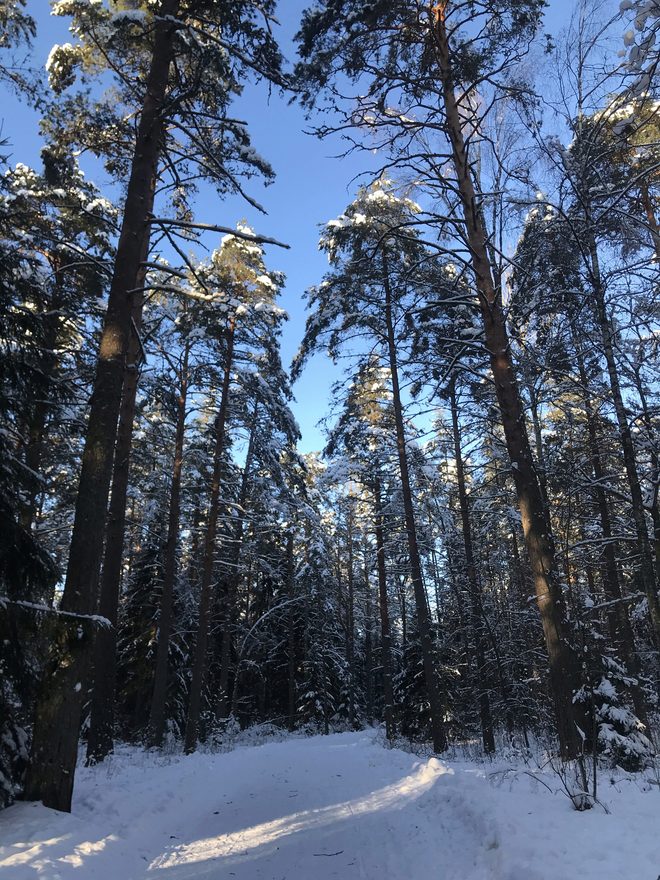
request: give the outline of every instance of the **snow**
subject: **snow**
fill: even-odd
[[[50,50],[45,63],[45,68],[48,73],[57,74],[60,69],[62,58],[70,56],[76,52],[76,48],[69,42],[64,44],[55,44]]]
[[[45,604],[39,603],[35,603],[23,600],[11,600],[6,596],[0,594],[0,609],[10,604],[43,613],[57,615],[61,617],[68,617],[88,621],[104,627],[111,627],[112,625],[108,619],[100,615],[92,614],[82,614],[61,610]]]
[[[127,22],[145,25],[148,19],[148,13],[143,10],[123,10],[113,14],[110,19],[110,24],[116,26],[120,26]]]
[[[190,756],[160,755],[124,748],[99,767],[78,770],[72,815],[58,813],[33,803],[16,804],[0,815],[0,880],[70,880],[87,877],[96,880],[197,880],[203,878],[250,880],[344,880],[558,880],[575,876],[583,880],[612,880],[625,877],[654,880],[660,870],[660,847],[657,834],[660,787],[618,774],[616,786],[601,777],[601,797],[610,809],[575,813],[554,774],[544,771],[540,782],[525,768],[423,758],[381,745],[373,731],[319,737],[297,737],[222,753],[198,752]]]

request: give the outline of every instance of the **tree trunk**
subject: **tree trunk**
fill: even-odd
[[[645,181],[640,184],[640,192],[642,203],[644,209],[651,234],[656,260],[660,266],[660,230],[653,206],[650,196],[648,184]]]
[[[365,533],[364,540],[364,578],[365,600],[365,696],[367,723],[372,724],[374,712],[373,681],[373,665],[372,594],[369,572],[368,549],[368,539]]]
[[[353,501],[349,499],[349,504],[347,520],[348,555],[347,564],[348,568],[347,575],[347,606],[346,629],[346,657],[348,669],[348,676],[349,724],[355,729],[355,694],[354,643],[354,564],[353,541]]]
[[[479,708],[483,747],[486,754],[495,752],[495,743],[491,710],[487,687],[486,672],[486,635],[484,631],[482,598],[474,557],[471,525],[465,481],[464,465],[462,457],[461,442],[455,384],[455,376],[449,382],[449,389],[453,434],[454,452],[466,566],[466,576],[470,598],[472,625],[475,640],[476,682],[479,694]]]
[[[446,749],[447,744],[440,693],[435,666],[435,655],[431,632],[430,610],[421,572],[421,566],[409,474],[402,406],[399,383],[396,344],[393,317],[393,302],[389,276],[386,250],[383,250],[383,280],[385,296],[385,316],[387,331],[387,343],[390,369],[397,440],[397,446],[411,575],[415,600],[417,622],[427,695],[429,702],[432,738],[434,751],[441,752]]]
[[[195,749],[198,737],[202,694],[206,672],[211,584],[214,566],[215,544],[219,511],[221,472],[229,398],[229,394],[235,335],[235,324],[233,318],[227,330],[227,346],[220,405],[215,425],[215,440],[213,472],[209,502],[209,509],[205,534],[200,589],[199,622],[192,672],[184,745],[185,753],[191,753]]]
[[[539,416],[539,403],[537,394],[532,382],[530,380],[527,384],[527,391],[529,395],[530,412],[536,452],[537,474],[540,489],[545,509],[549,510],[550,505],[548,500],[546,470],[544,458],[541,423]]]
[[[601,335],[601,340],[610,382],[610,388],[617,421],[625,468],[631,499],[632,512],[640,558],[639,570],[643,587],[646,594],[656,647],[660,651],[660,600],[658,596],[653,554],[650,543],[640,483],[638,475],[635,450],[627,414],[621,390],[613,343],[614,331],[607,311],[596,243],[592,237],[589,243],[595,312]]]
[[[603,487],[605,477],[597,430],[595,413],[589,392],[588,378],[578,332],[571,321],[572,335],[582,390],[583,404],[586,418],[591,461],[594,479],[594,494],[598,511],[604,544],[601,574],[604,593],[608,602],[613,603],[606,609],[611,641],[630,675],[638,677],[641,671],[639,661],[635,651],[634,635],[622,595],[616,560],[615,545],[609,508],[605,491]],[[637,716],[646,726],[647,714],[644,697],[640,687],[636,683],[630,686],[630,692]]]
[[[376,552],[379,598],[379,608],[381,628],[381,662],[383,681],[384,707],[384,716],[387,739],[391,740],[395,737],[394,714],[393,670],[386,568],[385,564],[384,519],[382,509],[381,488],[378,476],[374,481],[375,521]]]
[[[63,610],[85,614],[93,612],[102,551],[116,430],[121,402],[125,359],[130,331],[133,291],[141,260],[143,243],[153,205],[162,131],[162,108],[166,98],[170,66],[173,56],[179,0],[162,0],[159,16],[155,25],[154,46],[137,133],[120,235],[97,363],[81,469],[66,580],[61,606]],[[81,713],[86,689],[84,682],[89,670],[89,645],[86,641],[56,640],[67,656],[56,656],[49,662],[37,700],[30,765],[26,776],[25,799],[42,800],[46,806],[70,812],[76,762]]]
[[[218,718],[227,718],[233,709],[229,693],[229,683],[231,663],[231,652],[236,614],[236,599],[240,580],[239,569],[245,523],[245,517],[254,448],[258,409],[258,404],[255,405],[250,428],[250,436],[242,476],[238,502],[238,510],[239,514],[233,546],[230,555],[230,573],[228,578],[223,631],[222,636],[218,706]]]
[[[141,328],[143,296],[141,291],[136,291],[133,309],[134,330],[129,343],[120,414],[115,449],[111,495],[106,528],[106,539],[99,600],[99,614],[107,619],[111,626],[98,629],[94,642],[93,657],[93,685],[87,749],[87,765],[103,761],[113,748],[116,675],[117,624],[126,516],[126,502],[129,479],[130,459],[141,354],[139,334]],[[141,268],[135,287],[143,287],[147,271]]]
[[[165,731],[170,637],[173,620],[173,607],[180,514],[181,483],[183,464],[189,378],[188,374],[190,345],[186,339],[180,370],[179,393],[177,400],[177,418],[173,467],[169,502],[168,527],[165,550],[163,585],[158,618],[157,652],[149,724],[149,736],[152,745],[161,747]]]
[[[581,705],[572,701],[580,686],[580,667],[577,655],[570,644],[563,597],[555,572],[555,553],[549,518],[533,461],[520,398],[500,294],[495,289],[487,248],[488,240],[472,178],[461,120],[454,91],[452,63],[442,8],[436,7],[433,32],[442,88],[447,130],[464,218],[466,236],[479,299],[485,335],[507,449],[511,462],[527,551],[533,576],[536,596],[541,618],[549,661],[551,682],[561,754],[568,759],[577,756],[582,750],[581,730],[586,733],[589,729],[588,719]]]
[[[287,660],[288,674],[288,731],[293,731],[295,727],[296,713],[296,647],[295,616],[293,603],[295,596],[294,535],[291,527],[287,533],[286,544],[287,572],[287,587],[289,604],[288,619],[288,656]]]
[[[644,390],[641,374],[641,364],[633,372],[635,385],[642,409],[642,420],[647,433],[653,490],[649,506],[649,510],[653,525],[653,533],[654,537],[653,546],[655,562],[655,569],[656,583],[660,583],[660,509],[659,505],[660,471],[660,462],[657,451],[657,445],[655,441],[653,425],[646,394]]]

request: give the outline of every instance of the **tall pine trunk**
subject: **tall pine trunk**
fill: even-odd
[[[640,185],[640,195],[642,203],[651,235],[656,261],[660,266],[660,230],[650,195],[648,183],[644,180]]]
[[[129,345],[115,450],[111,494],[106,530],[106,539],[102,570],[98,612],[112,625],[98,629],[94,640],[93,655],[93,684],[87,750],[87,764],[101,762],[113,749],[117,660],[117,624],[126,516],[126,503],[129,480],[130,460],[141,354],[139,335],[142,319],[143,292],[136,289],[133,311],[133,331]],[[140,270],[136,287],[143,287],[146,271]]]
[[[353,525],[354,516],[353,503],[350,498],[347,519],[347,536],[348,540],[347,565],[347,603],[346,626],[346,658],[348,670],[348,705],[349,723],[353,729],[355,725],[355,660],[354,605],[355,599],[354,570]]]
[[[507,449],[511,462],[527,552],[531,567],[549,661],[551,683],[561,754],[566,759],[577,756],[582,750],[581,731],[589,730],[589,722],[581,705],[572,701],[581,684],[579,660],[570,642],[564,601],[555,570],[555,552],[549,517],[533,461],[517,382],[500,294],[495,290],[492,267],[488,254],[488,239],[473,182],[460,114],[454,90],[454,74],[443,11],[440,4],[433,12],[433,35],[441,83],[447,133],[451,144],[452,158],[464,219],[464,227],[478,295],[485,335]]]
[[[292,526],[287,532],[286,541],[287,576],[287,590],[289,605],[287,617],[287,668],[288,690],[288,713],[287,724],[289,731],[293,731],[295,727],[296,713],[296,634],[294,604],[295,593],[294,535]]]
[[[431,631],[431,621],[428,600],[423,582],[408,464],[402,406],[398,373],[398,364],[393,315],[393,301],[386,250],[383,250],[383,281],[385,296],[385,317],[387,333],[387,345],[391,379],[396,431],[397,447],[408,547],[411,577],[415,601],[417,625],[423,664],[425,685],[430,711],[432,740],[434,751],[443,752],[447,745],[440,691],[435,668],[435,655]]]
[[[247,502],[254,448],[258,409],[255,403],[250,429],[249,441],[242,475],[238,501],[238,519],[229,560],[230,564],[230,572],[226,588],[224,622],[222,633],[218,703],[218,717],[224,719],[230,715],[233,707],[229,691],[229,683],[231,668],[231,657],[236,614],[236,601],[240,579],[239,569],[243,540]]]
[[[159,609],[156,661],[153,690],[150,710],[149,733],[151,744],[161,747],[165,730],[170,638],[173,620],[173,607],[180,514],[181,484],[183,465],[188,386],[189,386],[189,364],[190,342],[185,341],[179,377],[179,393],[177,399],[177,416],[174,457],[169,501],[168,524],[165,552],[163,586]]]
[[[198,629],[193,664],[184,741],[184,748],[187,754],[195,750],[198,737],[202,695],[206,675],[209,620],[211,597],[211,589],[215,558],[215,548],[219,510],[223,451],[225,446],[225,438],[235,337],[235,323],[233,318],[226,332],[227,345],[220,404],[215,424],[215,441],[213,467],[208,514],[205,533],[201,577]]]
[[[466,577],[469,590],[472,628],[475,642],[474,656],[476,663],[477,678],[476,682],[479,695],[479,710],[484,752],[489,755],[495,751],[495,745],[492,716],[487,687],[486,670],[486,648],[487,640],[483,618],[484,614],[480,587],[474,557],[471,522],[465,480],[455,383],[453,376],[449,384],[449,389],[456,471],[466,567]]]
[[[368,541],[366,533],[364,539],[364,579],[365,601],[365,628],[364,641],[365,671],[365,705],[367,722],[372,723],[374,714],[373,667],[373,652],[372,593],[369,568]]]
[[[651,414],[648,403],[647,396],[644,390],[641,374],[641,365],[633,371],[634,377],[634,382],[642,408],[641,413],[648,440],[651,471],[650,477],[653,489],[650,501],[648,505],[653,525],[653,546],[655,561],[656,584],[660,584],[660,499],[659,495],[660,485],[660,461],[658,456]]]
[[[376,553],[379,599],[379,611],[381,627],[381,663],[383,683],[384,709],[384,714],[386,737],[391,740],[395,736],[394,715],[393,670],[389,608],[385,559],[384,524],[380,480],[376,476],[373,487],[375,507],[374,527],[376,542]]]
[[[85,615],[93,613],[103,545],[115,439],[122,394],[124,365],[130,331],[133,290],[141,261],[143,244],[153,207],[162,133],[162,111],[166,99],[170,67],[173,56],[179,0],[163,0],[155,26],[154,46],[137,133],[120,235],[97,363],[81,469],[66,579],[61,605],[62,610]],[[55,642],[37,698],[30,765],[27,772],[24,797],[60,810],[70,812],[82,708],[90,662],[89,626],[84,627],[82,639],[78,629],[63,624],[61,633]]]

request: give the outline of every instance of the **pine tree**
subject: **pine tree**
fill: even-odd
[[[479,299],[483,327],[509,456],[512,463],[528,556],[531,564],[548,653],[560,744],[563,757],[574,757],[583,747],[577,730],[587,726],[572,698],[580,686],[579,665],[571,644],[562,594],[557,577],[552,534],[529,442],[502,302],[502,287],[483,213],[478,178],[469,146],[477,138],[484,122],[480,108],[492,106],[507,97],[525,95],[518,81],[506,79],[505,74],[525,54],[539,24],[543,4],[537,0],[512,3],[490,0],[474,8],[465,24],[461,3],[443,2],[431,7],[421,3],[392,3],[353,9],[350,16],[342,15],[348,4],[327,2],[304,13],[299,38],[302,61],[298,69],[304,101],[312,106],[321,91],[341,110],[346,107],[330,71],[361,85],[357,109],[351,104],[347,123],[370,126],[381,146],[389,151],[392,163],[413,170],[421,184],[437,196],[450,196],[462,219],[456,228],[468,252],[467,261]],[[442,129],[447,134],[450,159],[419,147],[419,142]],[[392,94],[398,94],[400,107],[390,107]],[[481,89],[489,93],[483,104],[477,97]],[[451,174],[451,193],[446,179]]]
[[[424,252],[413,231],[403,238],[397,232],[404,227],[412,227],[419,209],[411,200],[398,197],[389,181],[381,180],[368,189],[362,190],[340,218],[327,224],[321,243],[336,268],[310,296],[310,306],[316,310],[308,319],[305,337],[297,363],[301,364],[308,353],[323,344],[332,356],[346,342],[348,332],[358,333],[377,343],[389,365],[396,441],[410,565],[427,690],[431,709],[434,748],[440,752],[446,747],[441,700],[436,677],[427,598],[423,581],[414,508],[412,497],[400,381],[399,348],[401,344],[402,317],[414,297],[422,296],[431,276],[425,272]]]
[[[531,212],[518,249],[518,269],[513,273],[514,310],[520,317],[521,327],[533,319],[535,334],[545,350],[550,368],[558,371],[558,375],[571,369],[570,349],[574,354],[575,385],[578,389],[587,430],[586,444],[589,450],[592,479],[588,490],[597,505],[602,543],[602,561],[600,565],[600,578],[606,600],[610,602],[608,616],[611,643],[632,676],[638,676],[641,670],[636,650],[635,639],[624,600],[613,525],[612,498],[607,496],[606,481],[612,479],[606,472],[609,444],[604,438],[602,420],[597,401],[604,393],[604,381],[598,361],[588,354],[588,339],[598,338],[598,328],[595,318],[585,308],[587,296],[581,276],[579,254],[569,246],[570,233],[560,215],[548,205]],[[633,681],[631,691],[639,717],[646,721],[646,709],[641,691]],[[530,296],[542,303],[526,318]],[[553,330],[556,338],[554,343],[551,336]]]
[[[232,5],[230,15],[216,3],[187,3],[180,0],[163,0],[155,11],[150,3],[128,15],[102,4],[63,0],[53,9],[58,14],[72,14],[77,43],[56,48],[48,58],[51,81],[59,92],[72,85],[79,70],[85,76],[106,59],[111,70],[133,72],[128,84],[139,119],[129,166],[128,185],[93,388],[62,609],[87,615],[94,610],[96,581],[101,560],[105,514],[112,469],[112,455],[120,406],[135,286],[153,218],[155,190],[163,158],[166,131],[181,132],[192,126],[192,137],[183,136],[193,144],[202,143],[202,150],[192,146],[186,158],[223,187],[235,185],[226,149],[220,151],[218,138],[231,138],[245,152],[246,131],[225,124],[227,104],[243,70],[251,69],[264,76],[279,80],[279,54],[267,30],[259,25],[251,4]],[[59,809],[70,810],[83,688],[74,688],[87,675],[85,649],[62,640],[51,679],[40,698],[35,726],[31,766],[26,783],[26,796]],[[200,114],[208,112],[219,124],[216,135]],[[59,731],[57,741],[52,736],[52,729]],[[264,165],[254,158],[251,165]]]
[[[32,40],[36,35],[36,26],[33,18],[26,10],[26,0],[0,0],[0,82],[4,82],[24,93],[27,91],[28,83],[16,61],[16,50],[22,45],[29,46]],[[10,50],[14,53],[11,57],[7,54]]]
[[[0,408],[2,416],[0,506],[4,538],[0,559],[1,591],[7,604],[3,606],[3,659],[9,704],[3,714],[9,724],[17,717],[26,726],[34,705],[35,684],[42,672],[47,640],[53,636],[54,615],[29,609],[30,603],[46,608],[52,603],[59,568],[67,556],[52,525],[65,522],[68,497],[66,480],[77,465],[77,420],[80,415],[79,387],[86,379],[85,346],[96,319],[96,299],[103,288],[102,261],[109,254],[108,232],[112,225],[113,208],[84,177],[73,157],[52,146],[43,151],[44,171],[40,173],[20,163],[6,171],[0,182],[0,332],[2,340],[2,390]],[[24,728],[14,727],[4,742],[25,740]],[[7,768],[6,776],[12,789],[20,783]]]
[[[231,403],[231,382],[236,366],[235,359],[242,355],[245,347],[255,355],[274,331],[281,319],[281,312],[274,304],[274,299],[282,280],[278,273],[268,273],[263,262],[263,249],[239,236],[224,237],[221,247],[214,254],[203,276],[205,288],[215,291],[216,308],[222,316],[221,340],[224,345],[222,383],[214,431],[215,443],[213,458],[213,470],[204,544],[199,619],[185,739],[186,750],[193,751],[197,741],[202,696],[207,670],[207,648],[215,549],[220,502],[220,485],[229,411]]]
[[[381,367],[377,358],[372,356],[358,366],[357,372],[347,391],[342,412],[329,434],[326,454],[339,458],[337,464],[340,473],[366,489],[370,497],[368,502],[370,523],[362,526],[374,534],[380,621],[380,647],[379,652],[383,694],[383,713],[386,735],[390,740],[394,735],[394,703],[392,641],[385,550],[386,519],[384,512],[384,486],[393,479],[392,465],[396,459],[395,427],[391,404],[391,395],[387,387],[387,370]]]

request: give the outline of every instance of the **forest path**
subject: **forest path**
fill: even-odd
[[[228,753],[165,758],[130,750],[121,751],[98,768],[80,769],[72,815],[57,813],[37,804],[18,804],[0,814],[0,880],[230,880],[494,880],[541,880],[573,877],[654,879],[652,849],[646,861],[641,813],[658,808],[657,793],[645,793],[624,825],[604,822],[612,816],[573,813],[567,800],[539,786],[492,787],[484,777],[484,767],[422,758],[378,745],[372,732],[307,738],[297,737],[256,747],[242,747]],[[613,863],[607,851],[620,827],[622,841],[621,864]],[[636,866],[630,874],[620,872],[624,865],[629,869],[634,856]]]

